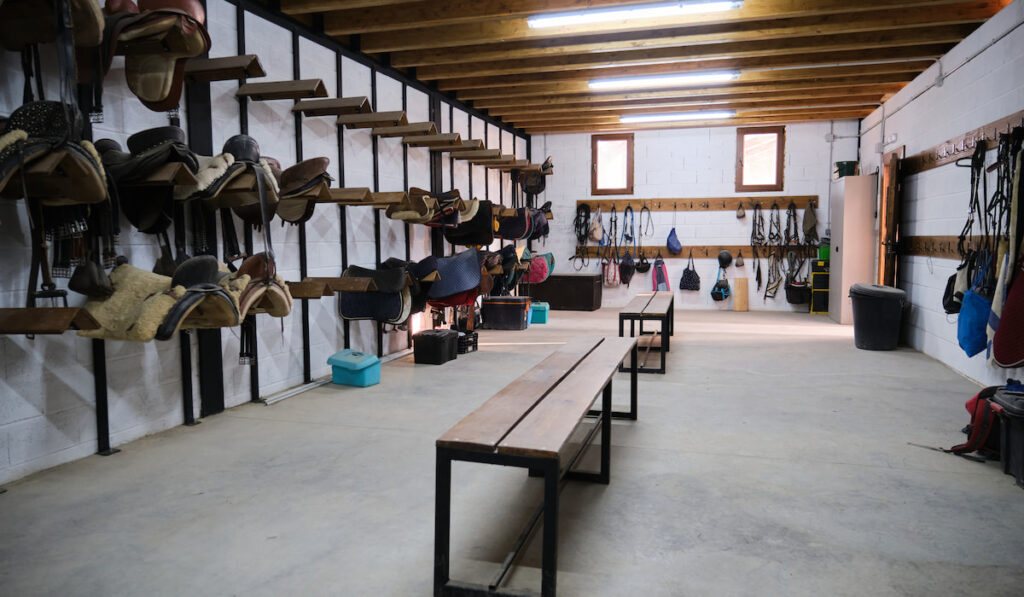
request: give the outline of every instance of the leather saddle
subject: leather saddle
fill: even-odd
[[[355,266],[351,266],[343,272],[342,277],[371,278],[377,291],[357,292],[344,291],[340,293],[339,308],[341,316],[348,320],[373,320],[384,323],[399,325],[407,321],[412,309],[411,289],[406,285],[406,270],[402,268],[385,268],[376,270]]]
[[[389,218],[413,224],[418,223],[425,223],[435,218],[437,214],[436,210],[428,204],[429,192],[414,187],[409,189],[406,197],[402,202],[388,206],[384,214]]]
[[[43,205],[54,206],[98,203],[108,199],[106,175],[97,151],[90,141],[82,139],[83,122],[80,112],[72,106],[56,101],[34,101],[23,105],[12,113],[0,135],[0,193],[5,198],[38,197]],[[45,156],[55,151],[65,151],[69,163],[63,163],[53,175],[45,177],[21,177],[21,184],[9,184],[19,171]]]
[[[209,50],[211,42],[205,26],[205,11],[199,0],[139,0],[138,4],[128,0],[107,0],[104,11],[107,15],[103,42],[102,63],[91,65],[102,73],[107,73],[121,43],[132,47],[125,57],[125,74],[129,89],[152,111],[165,111],[179,106],[184,78],[184,67],[188,58],[200,56]]]
[[[380,265],[382,269],[403,269],[411,283],[409,287],[411,298],[411,313],[419,313],[425,310],[427,303],[428,293],[434,281],[428,281],[428,276],[437,272],[437,257],[429,256],[418,262],[406,261],[395,258],[389,258]]]
[[[295,224],[308,221],[313,215],[316,203],[312,200],[286,200],[290,198],[301,196],[323,183],[329,183],[333,181],[327,170],[330,163],[329,159],[325,157],[317,157],[300,162],[284,170],[280,175],[280,198],[285,200],[277,204],[277,215],[284,221]]]
[[[239,301],[239,311],[242,318],[251,313],[266,313],[274,317],[284,317],[290,313],[293,303],[293,299],[286,284],[276,271],[276,265],[272,256],[264,252],[249,257],[242,262],[236,275],[243,276],[248,276],[248,282],[241,294]]]
[[[6,0],[0,3],[0,45],[9,50],[17,52],[29,45],[56,41],[56,33],[54,29],[56,2],[33,0]],[[104,25],[103,14],[96,0],[69,0],[71,15],[74,26],[73,38],[75,47],[97,47],[102,42]]]
[[[145,271],[125,263],[115,267],[110,276],[114,291],[109,297],[93,298],[87,301],[84,307],[100,325],[99,329],[78,332],[85,337],[143,342],[155,339],[168,340],[180,329],[221,327],[238,325],[241,319],[238,307],[240,294],[248,282],[246,275],[231,275],[221,270],[216,258],[209,256],[198,256],[187,260],[179,266],[171,277]]]
[[[140,186],[131,184],[144,181],[167,163],[182,162],[188,170],[194,174],[198,171],[198,160],[185,143],[185,132],[178,126],[165,126],[142,131],[129,137],[127,141],[129,152],[124,152],[116,141],[109,139],[101,139],[95,144],[106,170],[117,189],[121,209],[131,223],[143,233],[157,234],[166,230],[171,223],[173,214],[173,188],[168,186]]]
[[[444,238],[453,244],[466,246],[473,245],[486,246],[491,244],[494,240],[493,211],[493,204],[488,200],[472,200],[472,206],[475,206],[475,213],[468,215],[460,214],[461,221],[457,227],[452,229],[444,229]]]

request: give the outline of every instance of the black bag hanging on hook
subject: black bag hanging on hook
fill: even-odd
[[[731,288],[725,276],[724,268],[720,267],[718,271],[716,282],[710,293],[713,300],[719,302],[727,300],[731,295]]]
[[[695,268],[691,250],[688,264],[682,274],[679,285],[679,290],[700,291],[700,278]]]
[[[667,248],[671,255],[680,255],[682,251],[682,245],[678,238],[676,231],[676,217],[677,213],[674,209],[673,214],[673,225],[667,239]]]

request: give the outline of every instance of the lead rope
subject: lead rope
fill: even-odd
[[[786,226],[785,227],[784,239],[785,245],[796,245],[800,244],[798,224],[797,219],[796,206],[794,202],[791,202],[787,208]]]
[[[762,272],[760,258],[759,247],[763,247],[766,243],[765,230],[765,225],[762,207],[759,202],[754,205],[752,220],[751,243],[752,251],[752,255],[755,261],[756,269],[755,278],[758,292],[762,287]]]
[[[653,223],[652,212],[647,203],[645,201],[642,206],[640,217],[640,236],[646,238],[654,237],[654,227]],[[644,219],[646,213],[646,224]]]

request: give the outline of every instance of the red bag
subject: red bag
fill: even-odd
[[[975,451],[986,457],[998,459],[1000,454],[1000,424],[998,413],[1002,408],[988,400],[1003,386],[992,386],[984,389],[965,403],[965,408],[971,416],[970,424],[963,429],[968,435],[967,442],[951,447],[949,451],[955,454],[967,454]]]

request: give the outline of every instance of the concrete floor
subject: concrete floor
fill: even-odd
[[[851,330],[809,315],[680,311],[667,375],[641,375],[640,420],[614,423],[611,485],[569,483],[562,494],[558,594],[615,596],[740,595],[1021,595],[1024,591],[1024,494],[996,463],[981,464],[906,444],[948,446],[958,442],[967,416],[962,404],[978,388],[938,363],[910,349],[873,353],[854,349]],[[520,332],[481,332],[481,350],[441,367],[413,364],[411,356],[385,365],[382,384],[365,390],[327,386],[270,406],[249,405],[125,445],[117,456],[89,458],[12,483],[0,498],[0,595],[430,595],[432,578],[434,442],[447,428],[575,333],[616,330],[614,310],[595,313],[552,312],[552,323]],[[453,473],[453,578],[481,582],[488,580],[539,498],[539,483],[520,470],[456,462]],[[539,588],[539,534],[509,582],[512,587]],[[628,378],[616,377],[617,403],[628,396]]]

